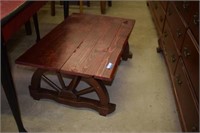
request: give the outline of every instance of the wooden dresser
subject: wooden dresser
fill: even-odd
[[[149,9],[156,27],[159,38],[158,40],[159,44],[157,51],[163,53],[172,83],[173,89],[174,94],[180,121],[183,131],[188,132],[195,132],[199,131],[199,2],[197,1],[147,1],[147,5],[149,6]]]

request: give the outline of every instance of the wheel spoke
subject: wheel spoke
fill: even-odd
[[[89,93],[90,93],[95,91],[93,87],[88,87],[88,88],[81,90],[77,92],[76,93],[77,96],[83,95]]]

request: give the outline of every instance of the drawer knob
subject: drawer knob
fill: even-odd
[[[182,81],[180,80],[180,76],[176,76],[176,81],[178,85],[182,85]]]
[[[199,23],[199,18],[197,14],[193,15],[193,23],[196,25],[200,24]]]
[[[183,49],[183,53],[185,57],[189,57],[191,54],[187,47],[184,47]]]
[[[178,38],[182,36],[181,30],[179,29],[176,30],[176,35]]]
[[[189,2],[185,1],[184,0],[182,7],[183,5],[183,9],[187,10],[189,6]]]
[[[164,37],[167,37],[168,35],[167,31],[164,31]]]
[[[193,126],[192,129],[193,133],[194,132],[198,131],[197,127],[195,126]]]
[[[176,59],[175,55],[173,55],[171,56],[171,60],[173,63],[177,60]]]

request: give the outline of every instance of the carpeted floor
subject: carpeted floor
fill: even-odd
[[[13,75],[18,96],[21,113],[25,128],[30,132],[179,132],[181,131],[171,86],[164,60],[162,55],[156,52],[157,42],[158,39],[155,28],[145,1],[113,1],[112,7],[107,8],[107,12],[106,15],[134,19],[136,20],[136,24],[129,39],[130,49],[133,54],[133,58],[125,62],[123,60],[119,67],[114,81],[112,86],[107,86],[111,102],[116,104],[116,108],[115,112],[105,117],[99,115],[97,112],[90,109],[82,108],[76,108],[59,104],[50,100],[43,100],[37,101],[32,99],[29,94],[28,87],[30,83],[31,77],[35,69],[14,64],[15,59],[19,56],[35,43],[35,32],[34,34],[26,37],[24,27],[19,30],[7,44],[11,62]],[[50,5],[49,3],[39,11],[39,20],[41,35],[42,37],[46,34],[54,27],[63,20],[63,8],[57,2],[56,9],[56,16],[52,17],[50,14]],[[1,132],[18,132],[17,128],[3,91],[1,92]],[[100,14],[99,2],[91,2],[91,7],[84,7],[84,13]],[[70,6],[70,13],[79,11],[78,6]],[[55,78],[51,74],[50,77]],[[96,95],[91,94],[92,97]],[[81,85],[84,86],[83,82]]]

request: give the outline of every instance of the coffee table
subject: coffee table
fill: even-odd
[[[126,60],[133,57],[129,50],[128,39],[135,23],[135,20],[99,15],[83,14],[75,13],[68,17],[48,34],[16,60],[16,63],[37,68],[33,75],[30,86],[29,87],[31,96],[37,100],[44,98],[53,100],[60,103],[77,107],[85,107],[93,109],[99,112],[99,114],[105,116],[115,110],[115,104],[111,103],[109,97],[105,84],[106,81],[112,83],[113,80],[121,59]],[[58,77],[59,85],[50,80],[45,74],[50,71]],[[89,87],[77,90],[77,87],[81,81],[88,83]],[[85,97],[85,95],[94,91],[97,94],[98,100],[91,98]],[[52,89],[42,87],[41,82],[42,80],[49,84]],[[71,77],[71,81],[67,86],[64,79],[66,76]]]

